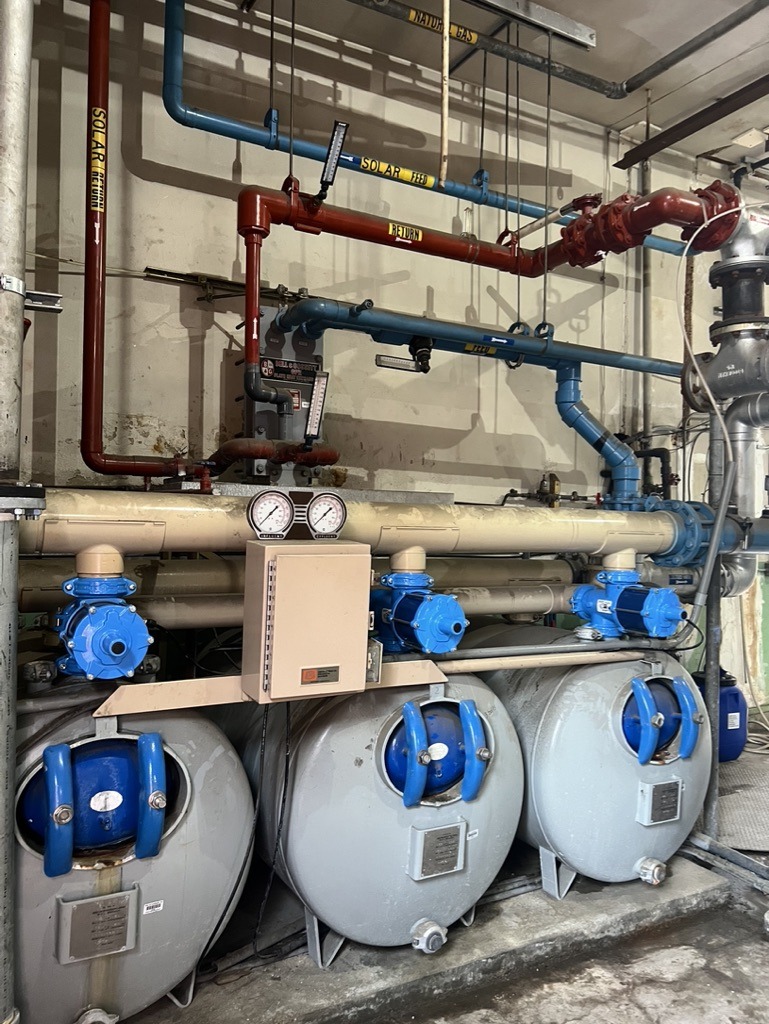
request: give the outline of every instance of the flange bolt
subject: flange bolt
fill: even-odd
[[[52,814],[52,818],[55,824],[60,825],[65,825],[72,821],[74,814],[74,808],[70,805],[62,804],[55,808]]]

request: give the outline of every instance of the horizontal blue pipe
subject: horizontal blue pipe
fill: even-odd
[[[266,148],[288,153],[290,146],[289,136],[281,134],[272,135],[269,128],[246,123],[189,106],[183,100],[184,35],[185,0],[166,0],[165,13],[163,75],[163,103],[168,114],[181,125]],[[436,177],[410,171],[411,180],[378,174],[365,165],[379,163],[357,155],[343,152],[340,157],[340,165],[354,171],[382,177],[415,187],[431,190],[480,205],[509,210],[533,218],[541,218],[553,210],[542,205],[484,189],[478,186],[448,180],[441,186]],[[296,155],[323,163],[327,156],[326,147],[300,139],[294,139],[293,150]],[[650,235],[644,239],[644,246],[680,257],[685,249],[682,243]],[[557,223],[564,225],[577,218],[578,214],[570,214],[559,219]]]
[[[557,372],[556,404],[561,418],[595,449],[611,468],[612,492],[606,503],[608,507],[629,510],[640,510],[643,506],[643,500],[640,496],[641,473],[637,458],[631,448],[619,440],[597,420],[582,400],[581,381],[581,366],[577,363],[559,365]]]
[[[408,345],[413,337],[430,338],[438,350],[509,360],[522,356],[530,363],[556,369],[563,362],[606,366],[679,378],[683,369],[681,363],[561,342],[522,333],[492,332],[485,328],[427,318],[375,308],[367,308],[324,298],[306,298],[278,313],[275,324],[278,329],[288,331],[301,327],[309,337],[319,337],[325,329],[345,329],[369,334],[377,342],[394,345]]]

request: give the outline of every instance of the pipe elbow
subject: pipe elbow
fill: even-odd
[[[191,111],[183,101],[181,86],[177,83],[164,80],[162,91],[162,98],[164,107],[169,116],[175,121],[185,127],[194,127],[194,118]]]
[[[748,591],[755,581],[757,574],[757,556],[740,553],[722,556],[721,565],[721,595],[725,598],[739,597]]]

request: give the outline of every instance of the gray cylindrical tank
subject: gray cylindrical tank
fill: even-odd
[[[93,1020],[126,1019],[158,999],[191,975],[201,955],[232,914],[250,861],[253,835],[253,803],[247,778],[232,746],[216,726],[192,712],[123,717],[114,731],[102,722],[99,736],[89,709],[72,718],[72,711],[25,717],[20,726],[17,786],[17,994],[22,1020],[37,1024],[74,1024],[86,1010],[102,1010]],[[87,850],[75,843],[71,870],[51,878],[44,873],[44,851],[49,840],[39,826],[49,818],[43,798],[46,773],[42,764],[44,749],[61,745],[69,747],[75,782],[75,828],[103,831],[103,841]],[[143,798],[129,777],[142,735],[159,734],[166,768],[165,813],[157,855],[137,860],[129,804]],[[123,829],[126,836],[116,843],[114,830]]]
[[[524,756],[526,787],[520,834],[529,844],[553,853],[566,867],[599,881],[618,882],[640,877],[654,883],[664,878],[664,863],[677,851],[696,822],[704,800],[711,764],[711,741],[704,704],[691,677],[675,658],[661,652],[649,652],[648,660],[520,671],[498,671],[482,676],[505,704],[518,732]],[[465,647],[496,647],[573,641],[573,634],[553,629],[499,625],[486,627],[472,634]],[[657,737],[651,758],[644,764],[641,717],[633,680],[644,683],[664,721],[653,726]],[[693,726],[683,721],[693,717]]]
[[[302,703],[291,708],[291,756],[288,792],[275,867],[313,915],[340,935],[367,944],[385,946],[411,944],[431,952],[441,944],[433,927],[425,944],[425,922],[441,931],[469,912],[500,870],[518,826],[523,792],[520,746],[508,714],[489,688],[474,676],[453,676],[440,696],[428,687],[370,691],[344,698]],[[259,832],[261,851],[268,863],[272,859],[281,818],[285,745],[285,708],[270,708],[264,774]],[[404,704],[416,705],[428,731],[429,777],[423,798],[406,807]],[[482,730],[479,741],[465,744],[460,714],[460,702],[473,702]],[[262,729],[257,722],[244,752],[246,770],[257,785]],[[482,780],[476,795],[467,796],[464,783],[481,764]]]

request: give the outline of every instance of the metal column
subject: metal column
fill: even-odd
[[[20,450],[20,420],[26,232],[27,171],[31,53],[34,4],[27,0],[0,0],[0,219],[0,402],[0,483],[15,484],[19,476]],[[15,764],[15,715],[18,554],[18,527],[14,513],[6,508],[0,509],[0,772],[4,773],[0,793],[0,1018],[3,1024],[19,1019],[14,1003],[14,884],[13,871],[14,849],[13,807]]]

